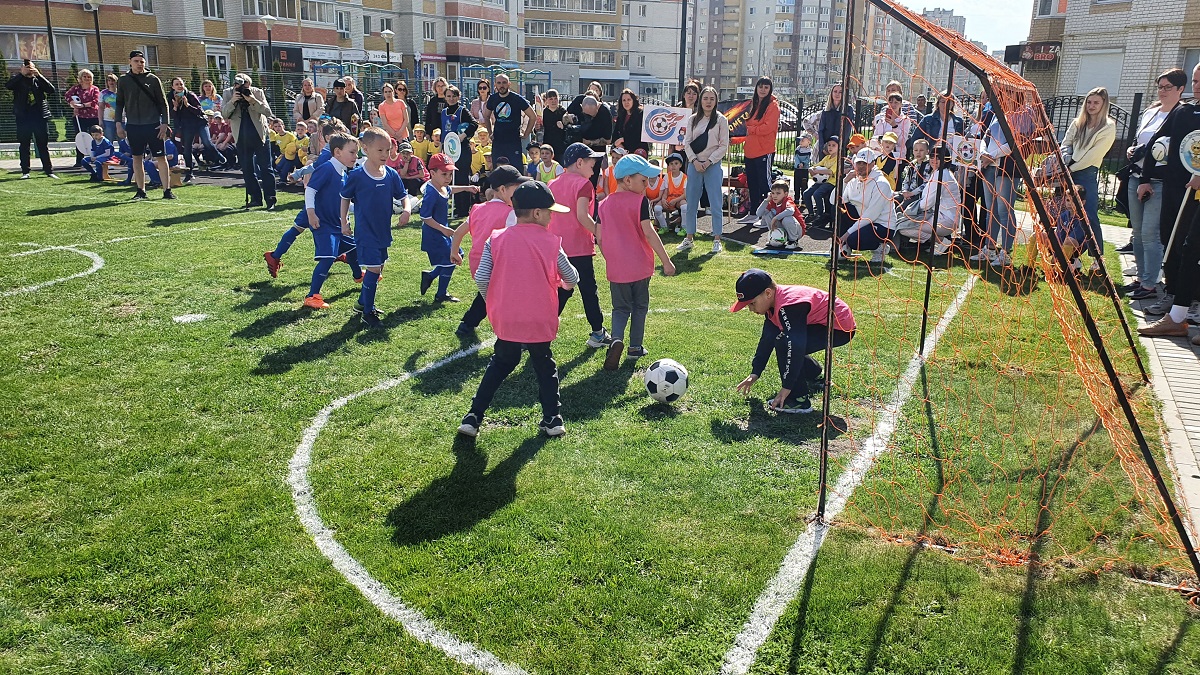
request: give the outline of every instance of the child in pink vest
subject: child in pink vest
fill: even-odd
[[[736,284],[737,302],[730,308],[733,313],[746,307],[765,317],[762,333],[752,363],[752,373],[735,387],[738,392],[747,395],[753,385],[760,377],[774,350],[780,374],[781,389],[767,405],[771,410],[784,413],[807,413],[813,411],[809,396],[810,385],[820,389],[824,384],[821,367],[809,354],[825,351],[828,337],[829,294],[820,289],[797,285],[777,285],[766,271],[751,268],[742,274]],[[834,303],[833,348],[845,345],[853,338],[856,326],[852,311],[839,297]]]
[[[603,323],[603,315],[599,301],[593,263],[596,225],[592,217],[596,194],[592,181],[593,166],[604,153],[595,152],[582,143],[572,143],[565,151],[563,157],[564,173],[551,181],[549,187],[557,202],[570,208],[571,212],[553,214],[548,230],[561,238],[563,249],[580,276],[578,288],[591,333],[586,343],[589,348],[601,348],[610,344],[611,339]],[[564,289],[559,291],[559,313],[561,313],[574,291]]]
[[[522,183],[532,179],[521,175],[513,166],[500,165],[487,177],[493,197],[490,201],[472,206],[468,219],[457,227],[451,243],[451,261],[459,266],[463,262],[460,246],[467,233],[471,235],[471,246],[468,256],[469,266],[472,276],[477,272],[485,244],[493,232],[516,224],[516,217],[511,204],[511,193]],[[462,339],[474,339],[476,329],[486,316],[486,302],[481,294],[477,294],[455,332]]]
[[[645,195],[649,179],[657,178],[661,171],[639,155],[625,155],[612,167],[618,188],[599,205],[600,223],[598,237],[605,260],[613,306],[612,319],[612,339],[604,363],[605,370],[616,370],[620,362],[626,323],[630,325],[628,356],[636,359],[647,354],[643,341],[649,304],[649,284],[654,272],[654,257],[656,253],[662,264],[664,275],[673,276],[675,268],[652,224],[649,200]]]
[[[561,247],[561,239],[546,229],[553,212],[568,212],[567,207],[557,204],[548,187],[535,180],[518,185],[511,197],[518,224],[495,231],[484,246],[475,277],[480,294],[485,298],[488,318],[496,335],[495,350],[468,411],[458,429],[459,434],[473,437],[477,435],[485,413],[500,384],[519,365],[522,349],[530,352],[530,364],[537,377],[543,418],[538,427],[549,436],[561,436],[566,432],[559,408],[559,378],[550,347],[558,332],[557,292],[559,288],[572,288],[579,278]]]

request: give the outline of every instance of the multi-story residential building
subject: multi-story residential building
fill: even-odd
[[[1098,86],[1106,87],[1113,101],[1124,108],[1132,105],[1135,94],[1142,93],[1146,103],[1155,99],[1155,76],[1170,68],[1181,67],[1190,72],[1200,59],[1200,0],[1035,0],[1028,39],[1023,47],[1021,68],[1024,76],[1036,85],[1044,98],[1062,95],[1081,95]]]

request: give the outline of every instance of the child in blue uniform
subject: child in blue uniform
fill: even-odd
[[[126,167],[128,171],[126,179],[120,185],[128,185],[132,184],[133,175],[134,175],[131,150],[126,139],[119,139],[116,146],[116,151],[115,155],[118,159],[120,166]]]
[[[305,191],[305,210],[309,227],[313,235],[316,261],[309,293],[304,302],[305,307],[319,309],[328,308],[320,293],[323,284],[342,247],[343,235],[341,228],[341,191],[346,170],[355,163],[358,147],[358,140],[346,133],[336,133],[329,140],[332,159],[314,172]]]
[[[394,200],[407,200],[407,193],[399,174],[384,163],[389,159],[393,147],[389,134],[376,127],[369,127],[362,133],[361,146],[367,160],[360,166],[348,172],[341,193],[341,226],[343,236],[352,236],[348,218],[351,201],[355,204],[354,216],[355,224],[353,234],[356,243],[359,262],[366,270],[358,305],[364,323],[372,327],[380,326],[382,317],[374,302],[378,283],[392,238],[391,227]],[[410,214],[406,208],[401,214],[399,223],[407,223]]]
[[[88,130],[92,138],[91,151],[91,156],[83,158],[82,162],[84,167],[89,173],[91,182],[102,182],[100,164],[108,161],[114,155],[114,147],[111,141],[104,137],[102,127],[95,125]]]
[[[457,298],[449,294],[448,286],[455,266],[451,259],[451,240],[455,231],[449,227],[449,205],[451,195],[458,192],[478,193],[478,186],[451,186],[456,165],[443,153],[438,153],[430,157],[428,165],[431,179],[422,187],[422,200],[420,215],[423,223],[421,249],[427,253],[432,269],[422,272],[420,291],[423,296],[432,284],[434,279],[438,278],[438,291],[434,301],[443,302],[460,302]]]

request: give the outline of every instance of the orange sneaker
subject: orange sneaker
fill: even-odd
[[[272,278],[276,278],[278,271],[281,267],[281,261],[273,256],[273,251],[266,251],[263,255],[269,273]]]
[[[329,304],[325,302],[320,294],[317,294],[306,297],[303,303],[304,307],[315,309],[324,309],[329,307]]]

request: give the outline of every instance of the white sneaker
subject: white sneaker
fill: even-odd
[[[1200,300],[1192,303],[1186,316],[1186,321],[1194,325],[1200,325]]]
[[[758,218],[756,214],[748,214],[737,221],[738,224],[752,224],[757,222]]]
[[[22,173],[21,179],[29,179],[30,177],[30,173],[24,173],[23,175]]]
[[[716,254],[722,252],[722,245],[720,240],[714,240],[712,248],[712,253]]]
[[[1122,272],[1124,276],[1134,277],[1138,277],[1138,270],[1136,265],[1125,268]]]
[[[983,248],[977,253],[971,256],[968,260],[976,262],[986,261],[990,262],[994,257],[994,252],[989,248]]]
[[[692,249],[694,245],[693,240],[689,239],[685,239],[676,246],[676,251],[686,251]]]
[[[46,175],[48,178],[57,180],[58,176],[54,173],[50,173]]]
[[[997,252],[989,259],[989,264],[994,267],[1012,267],[1012,261],[1008,252],[1002,250]]]
[[[943,256],[949,253],[953,244],[952,240],[948,238],[944,238],[935,243],[933,250],[933,254],[936,256]]]
[[[1150,315],[1164,315],[1171,309],[1174,303],[1174,294],[1164,294],[1160,296],[1159,301],[1143,309],[1144,313]]]
[[[890,250],[890,246],[885,243],[876,248],[873,252],[871,260],[871,263],[883,263]]]

